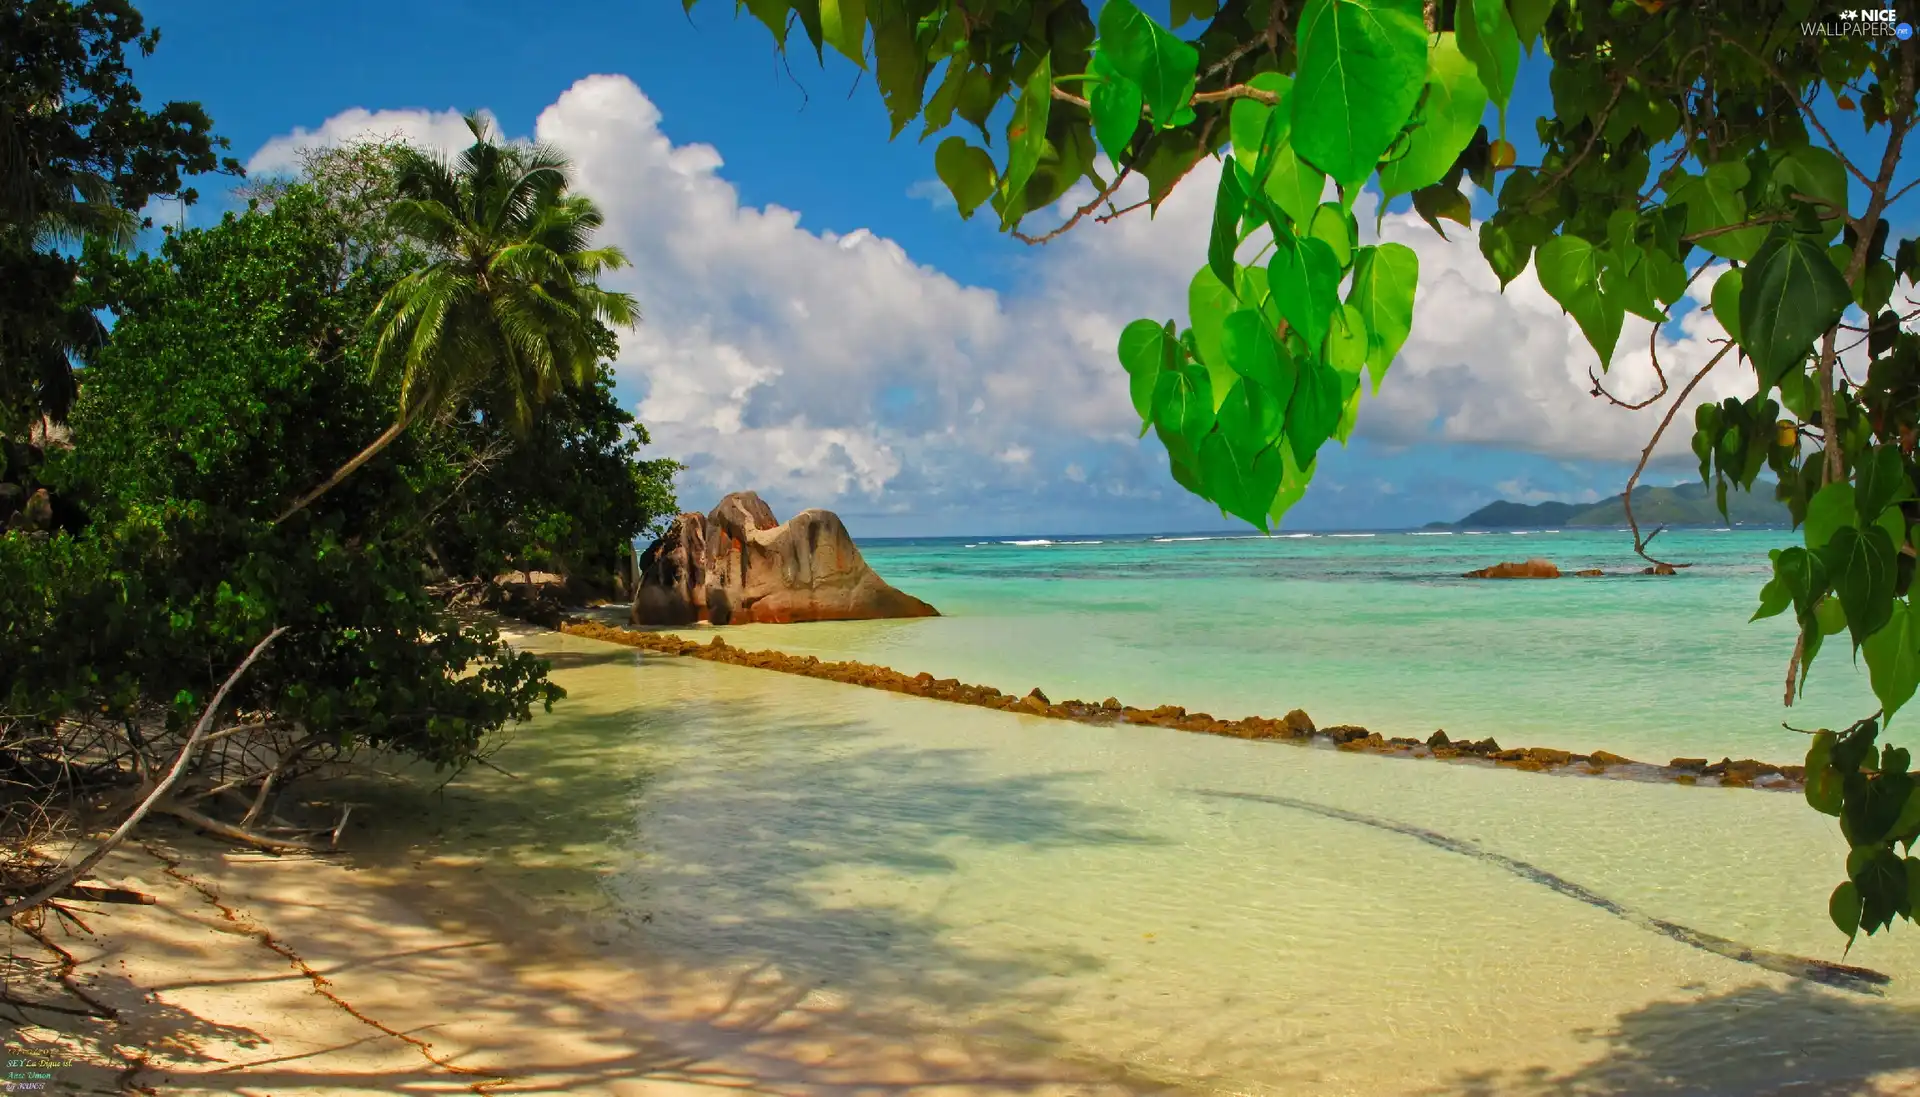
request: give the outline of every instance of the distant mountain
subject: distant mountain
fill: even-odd
[[[1465,528],[1568,527],[1622,526],[1626,524],[1624,493],[1598,503],[1580,504],[1552,501],[1528,505],[1503,500],[1488,504],[1452,525]],[[1713,490],[1706,484],[1696,482],[1667,487],[1638,486],[1633,494],[1634,516],[1643,527],[1657,525],[1727,525],[1717,508]],[[1735,525],[1789,525],[1788,509],[1772,497],[1772,483],[1756,482],[1753,493],[1730,489],[1727,498],[1730,518]]]

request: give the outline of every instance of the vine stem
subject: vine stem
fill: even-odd
[[[1686,384],[1670,406],[1658,427],[1644,449],[1634,472],[1628,481],[1623,499],[1623,507],[1634,536],[1636,553],[1653,564],[1671,567],[1689,567],[1689,564],[1673,564],[1653,557],[1646,552],[1646,547],[1661,530],[1657,528],[1653,535],[1643,538],[1638,524],[1632,512],[1631,495],[1652,454],[1680,407],[1686,404],[1688,397],[1704,378],[1737,344],[1728,341]]]

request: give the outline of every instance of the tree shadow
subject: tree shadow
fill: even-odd
[[[917,748],[881,738],[880,722],[911,721],[921,700],[879,697],[880,717],[797,709],[793,684],[743,671],[736,696],[641,700],[608,703],[604,690],[560,718],[534,722],[494,759],[505,772],[470,770],[434,793],[421,774],[358,794],[369,829],[344,840],[355,865],[403,888],[431,877],[430,909],[466,928],[491,915],[491,928],[524,938],[556,933],[637,970],[706,974],[758,972],[764,998],[832,996],[839,1021],[912,1044],[912,1032],[966,1021],[972,1033],[1037,1052],[1059,1050],[1045,1017],[1064,994],[1058,976],[1100,968],[1099,957],[1076,947],[988,949],[961,941],[972,925],[944,915],[941,896],[959,886],[964,857],[983,848],[1049,849],[1163,841],[1133,828],[1130,811],[1092,801],[1074,788],[1091,774],[993,774],[982,750]],[[424,831],[419,842],[380,841],[378,830]],[[647,671],[671,672],[672,662],[646,660]],[[831,683],[806,683],[800,689],[841,690]],[[933,899],[894,901],[916,891]]]
[[[1518,1072],[1472,1072],[1431,1093],[1433,1097],[1631,1097],[1650,1095],[1845,1097],[1875,1092],[1870,1079],[1878,1075],[1920,1071],[1920,1007],[1838,993],[1801,982],[1782,985],[1757,984],[1691,1001],[1655,1003],[1622,1015],[1613,1030],[1589,1035],[1605,1045],[1605,1053],[1594,1062],[1560,1074],[1541,1066]],[[1920,1091],[1920,1074],[1903,1079]]]

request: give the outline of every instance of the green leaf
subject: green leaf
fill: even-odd
[[[1297,465],[1303,468],[1312,464],[1318,450],[1336,429],[1344,410],[1345,388],[1341,375],[1331,367],[1317,360],[1299,362],[1299,374],[1293,399],[1288,406],[1286,418],[1286,435]]]
[[[1162,127],[1172,124],[1180,111],[1187,107],[1196,86],[1199,50],[1174,35],[1138,9],[1130,0],[1106,0],[1099,14],[1100,48],[1113,69],[1139,86],[1154,123]]]
[[[1291,399],[1297,381],[1297,365],[1280,345],[1268,320],[1261,312],[1251,309],[1241,309],[1230,314],[1225,320],[1222,336],[1224,356],[1232,370],[1242,378],[1256,382],[1271,394],[1283,410]]]
[[[1009,148],[1007,169],[999,191],[1006,199],[1008,212],[1013,212],[1047,145],[1046,135],[1052,88],[1050,57],[1043,57],[1029,78],[1015,107],[1007,129]],[[1010,219],[1003,214],[1003,228],[1009,228],[1019,219],[1017,214]]]
[[[1703,176],[1689,176],[1674,184],[1669,191],[1669,202],[1687,210],[1687,230],[1689,234],[1705,233],[1749,220],[1748,206],[1743,191],[1752,176],[1750,170],[1740,161],[1722,161],[1709,166]],[[1765,227],[1754,226],[1700,237],[1695,243],[1708,252],[1726,259],[1745,261],[1753,257],[1765,238]]]
[[[1202,367],[1190,365],[1179,370],[1161,374],[1157,381],[1153,405],[1153,422],[1173,454],[1176,438],[1182,449],[1177,455],[1187,464],[1197,463],[1197,444],[1214,425],[1214,401],[1209,373]],[[1185,461],[1187,456],[1194,456],[1194,461]]]
[[[1888,924],[1908,902],[1909,888],[1905,862],[1889,848],[1880,846],[1868,848],[1868,855],[1860,858],[1857,867],[1850,856],[1849,864],[1850,874],[1862,900],[1860,927],[1871,933]]]
[[[975,210],[993,194],[997,182],[994,162],[987,152],[971,145],[962,137],[956,135],[945,138],[937,148],[934,159],[937,173],[952,193],[963,219],[970,218]]]
[[[1829,202],[1838,211],[1845,211],[1848,195],[1847,174],[1839,158],[1826,148],[1809,145],[1798,145],[1789,149],[1773,172],[1773,181],[1784,197],[1796,192]],[[1838,232],[1843,222],[1835,218],[1833,231]]]
[[[1418,255],[1410,248],[1396,242],[1360,249],[1355,258],[1353,280],[1348,302],[1359,310],[1369,335],[1367,364],[1372,380],[1372,390],[1377,395],[1381,381],[1410,334],[1419,269]]]
[[[1759,620],[1776,616],[1788,608],[1792,601],[1791,593],[1779,579],[1773,578],[1763,585],[1760,594],[1760,606],[1749,619],[1749,623]]]
[[[1518,40],[1530,55],[1535,42],[1540,36],[1556,0],[1509,0],[1510,11]]]
[[[1269,503],[1281,485],[1285,471],[1283,457],[1277,450],[1244,448],[1222,429],[1208,436],[1200,447],[1200,464],[1203,481],[1212,499],[1228,512],[1266,531]]]
[[[1333,314],[1327,338],[1326,361],[1338,371],[1357,379],[1367,363],[1369,335],[1363,315],[1358,308],[1350,304],[1343,304]]]
[[[1540,247],[1535,261],[1542,287],[1572,315],[1601,359],[1603,368],[1609,363],[1617,342],[1624,318],[1624,311],[1618,303],[1604,295],[1601,289],[1603,253],[1585,240],[1575,235],[1562,233]]]
[[[820,22],[824,41],[861,68],[865,68],[866,0],[819,0]]]
[[[1279,102],[1271,106],[1250,98],[1235,99],[1230,110],[1230,132],[1234,158],[1253,181],[1253,189],[1262,189],[1276,162],[1276,155],[1287,146],[1290,134],[1290,112],[1289,99],[1292,82],[1287,76],[1273,72],[1261,72],[1247,80],[1247,86],[1276,94]]]
[[[1861,902],[1858,890],[1852,882],[1848,881],[1838,886],[1830,897],[1829,908],[1830,917],[1834,925],[1849,938],[1849,946],[1855,938],[1860,924]]]
[[[1412,197],[1414,209],[1443,239],[1447,239],[1445,231],[1439,223],[1440,218],[1452,220],[1466,227],[1471,227],[1471,206],[1466,196],[1443,182],[1414,191]]]
[[[1482,224],[1479,235],[1479,244],[1483,255],[1500,281],[1503,290],[1528,267],[1532,254],[1533,246],[1516,233],[1511,226],[1491,218]]]
[[[1227,363],[1222,343],[1224,323],[1228,315],[1240,306],[1235,294],[1214,275],[1210,267],[1202,266],[1190,284],[1188,296],[1189,316],[1197,352],[1206,370],[1214,379],[1213,391],[1223,397],[1235,375]]]
[[[1920,682],[1920,613],[1908,598],[1894,601],[1891,619],[1861,645],[1867,662],[1872,689],[1888,719],[1911,698]]]
[[[1487,94],[1471,63],[1459,49],[1452,32],[1437,34],[1430,55],[1426,95],[1420,123],[1411,130],[1400,154],[1380,165],[1379,178],[1384,200],[1437,183],[1445,177],[1474,136],[1487,103]]]
[[[1455,16],[1455,26],[1461,53],[1474,64],[1486,93],[1501,113],[1503,129],[1505,112],[1518,70],[1521,43],[1503,0],[1459,0]]]
[[[1295,225],[1303,228],[1308,225],[1325,189],[1326,177],[1321,171],[1301,159],[1290,145],[1282,145],[1274,152],[1272,165],[1263,190]]]
[[[1170,0],[1170,18],[1171,26],[1176,29],[1189,20],[1211,19],[1218,11],[1218,0]]]
[[[1840,319],[1852,295],[1818,243],[1779,228],[1764,243],[1749,264],[1739,298],[1743,349],[1754,362],[1763,391],[1778,383],[1781,376],[1805,360],[1817,338]]]
[[[1240,242],[1239,228],[1246,201],[1246,193],[1240,168],[1232,160],[1222,162],[1208,250],[1209,267],[1222,284],[1231,285],[1235,280],[1235,253]]]
[[[1847,525],[1833,531],[1831,539],[1820,551],[1820,559],[1843,606],[1853,641],[1856,647],[1887,623],[1891,615],[1896,571],[1896,550],[1883,531],[1877,527],[1861,530]]]
[[[1269,266],[1269,286],[1283,317],[1299,333],[1313,353],[1318,354],[1326,337],[1330,316],[1338,301],[1338,287],[1343,272],[1332,251],[1324,241],[1309,236],[1278,243]],[[1305,464],[1311,457],[1303,457],[1300,463]]]
[[[1104,52],[1095,52],[1088,70],[1101,78],[1089,90],[1090,111],[1096,138],[1102,149],[1115,164],[1125,163],[1127,150],[1139,126],[1145,97],[1139,84],[1114,70]]]
[[[1347,211],[1337,203],[1329,202],[1319,206],[1311,217],[1308,235],[1327,244],[1334,256],[1336,265],[1344,270],[1350,263],[1354,241]]]
[[[1903,457],[1897,445],[1883,444],[1874,448],[1866,455],[1855,459],[1855,500],[1859,526],[1864,528],[1877,522],[1883,510],[1891,505],[1914,498],[1915,492]],[[1904,536],[1896,536],[1892,539],[1897,546],[1904,540]]]
[[[1837,738],[1833,732],[1822,730],[1815,735],[1805,761],[1805,782],[1804,793],[1809,805],[1819,812],[1838,818],[1843,810],[1843,781],[1831,766],[1831,754]]]
[[[1234,452],[1248,457],[1272,444],[1279,436],[1283,427],[1285,406],[1276,399],[1276,394],[1254,381],[1241,378],[1231,386],[1217,413],[1218,430],[1232,444]],[[1254,514],[1264,516],[1267,503],[1278,486],[1278,479],[1256,498],[1245,501],[1260,508]],[[1248,518],[1256,524],[1262,524],[1259,517]],[[1243,463],[1243,467],[1251,468],[1251,460]]]
[[[1153,418],[1153,399],[1159,377],[1162,373],[1178,369],[1182,364],[1183,356],[1171,322],[1164,324],[1141,318],[1129,324],[1122,332],[1118,347],[1118,356],[1130,379],[1130,395],[1135,408],[1144,421]]]
[[[1854,522],[1856,513],[1853,484],[1843,481],[1837,481],[1825,485],[1808,501],[1803,533],[1808,550],[1819,550],[1829,542],[1835,531]]]
[[[1741,269],[1733,269],[1723,272],[1714,282],[1710,297],[1712,313],[1728,334],[1738,343],[1741,339],[1739,317],[1739,301],[1743,284],[1743,275]]]
[[[1357,377],[1350,377],[1350,390],[1343,403],[1343,411],[1333,435],[1335,440],[1345,445],[1350,437],[1352,431],[1357,424],[1358,411],[1362,396],[1362,390]]]
[[[1426,34],[1421,0],[1309,0],[1299,19],[1297,80],[1292,106],[1293,145],[1300,155],[1344,185],[1355,186],[1364,181],[1403,128],[1424,86],[1427,67]]]
[[[1303,497],[1314,471],[1314,465],[1310,463],[1303,469],[1297,462],[1292,445],[1282,445],[1274,448],[1283,460],[1283,475],[1280,486],[1269,506],[1269,514],[1277,525],[1282,521],[1286,512]]]
[[[1836,634],[1847,627],[1847,620],[1843,604],[1836,598],[1829,597],[1821,600],[1814,611],[1814,620],[1822,637]]]
[[[926,61],[926,52],[915,39],[915,23],[898,0],[880,0],[868,14],[873,32],[874,76],[891,120],[891,136],[897,137],[921,110],[929,68]],[[960,103],[963,109],[970,103],[963,95]]]

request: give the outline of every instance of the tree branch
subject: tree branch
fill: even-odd
[[[271,644],[288,630],[283,626],[275,629],[259,642],[224,681],[206,707],[194,730],[182,747],[169,772],[112,834],[77,864],[57,876],[39,891],[0,909],[0,919],[6,919],[40,905],[77,881],[124,841],[132,831],[162,800],[188,769],[193,756],[231,689]]]
[[[1687,564],[1675,564],[1652,557],[1644,549],[1661,530],[1656,529],[1653,535],[1643,538],[1638,524],[1632,513],[1631,495],[1653,452],[1680,407],[1686,403],[1687,398],[1704,378],[1737,344],[1729,341],[1700,369],[1675,398],[1652,437],[1644,449],[1634,472],[1628,481],[1623,499],[1623,507],[1634,536],[1636,553],[1651,563],[1677,568],[1691,566]]]
[[[1103,188],[1089,201],[1078,208],[1066,222],[1042,236],[1030,236],[1016,229],[1010,231],[1013,237],[1030,245],[1045,245],[1073,228],[1084,218],[1112,196],[1132,171],[1130,166],[1121,168],[1112,181]]]

